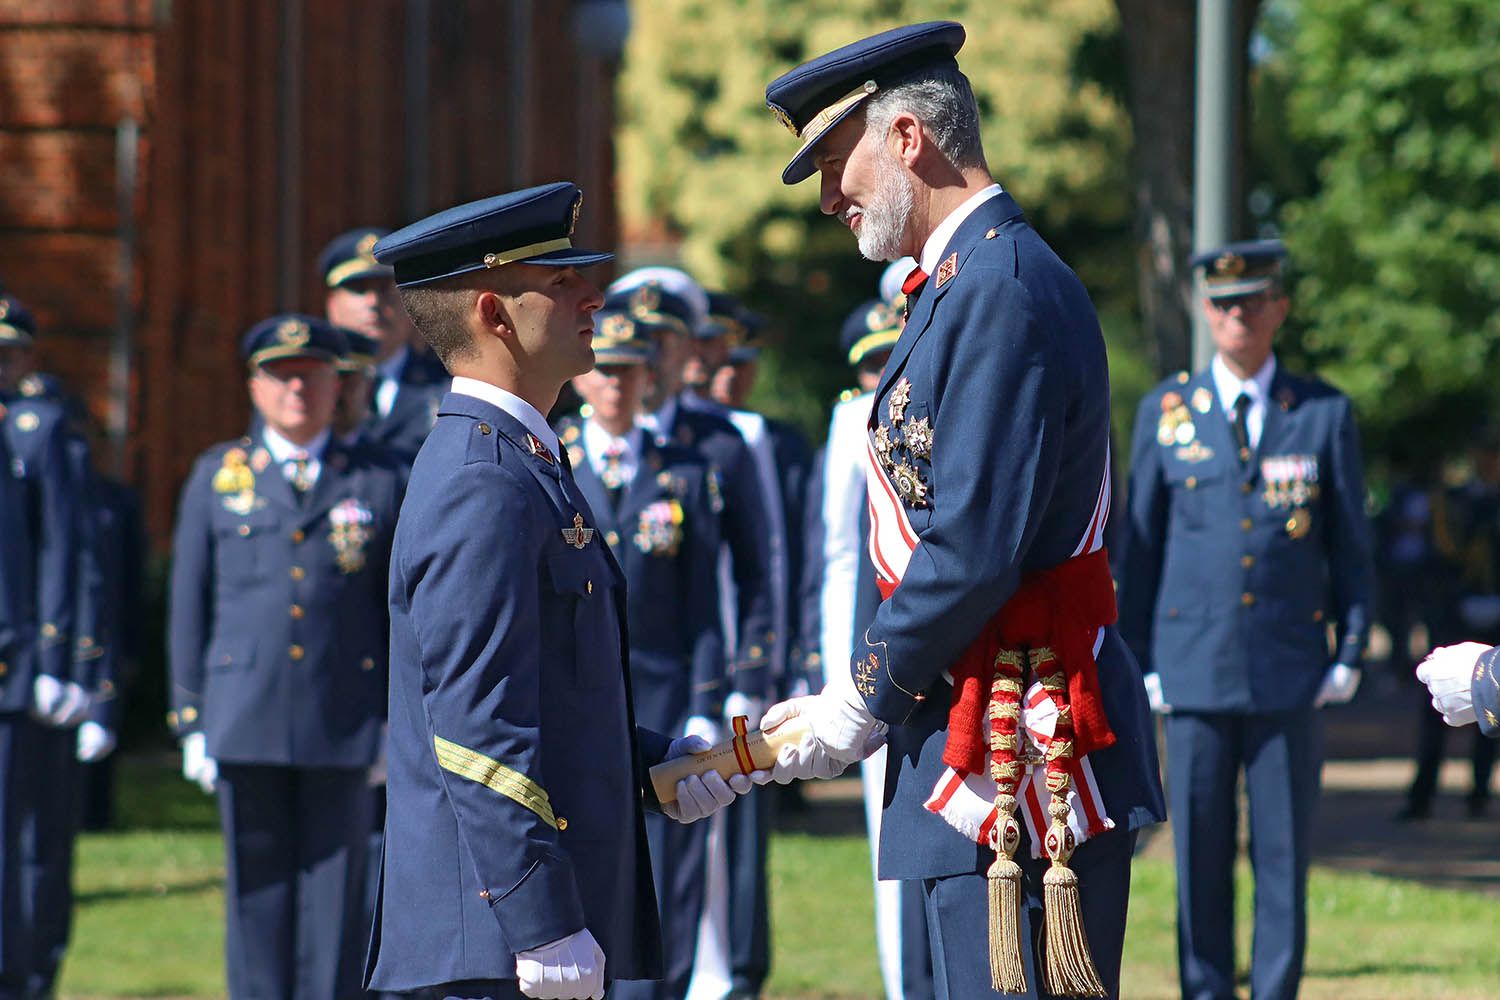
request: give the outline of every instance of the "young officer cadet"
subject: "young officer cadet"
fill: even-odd
[[[597,527],[624,574],[633,700],[638,724],[661,733],[716,738],[724,693],[725,662],[718,601],[719,525],[713,472],[699,454],[670,442],[660,445],[636,423],[649,376],[647,362],[652,348],[643,331],[622,311],[595,313],[595,370],[576,377],[573,385],[590,409],[587,418],[568,418],[557,427],[578,485],[598,519]],[[707,824],[680,825],[658,814],[647,814],[646,825],[663,929],[665,960],[663,982],[617,982],[610,997],[675,1000],[685,997],[692,971],[698,921],[703,899]]]
[[[811,737],[782,751],[777,780],[834,774],[872,752],[889,724],[888,775],[878,874],[923,880],[938,997],[975,997],[994,986],[1012,993],[1102,995],[1117,993],[1134,831],[1163,813],[1145,694],[1134,661],[1114,630],[1113,588],[1100,536],[1109,496],[1109,384],[1104,341],[1083,285],[1030,227],[985,166],[974,96],[955,59],[965,30],[954,22],[935,22],[885,31],[804,64],[768,85],[766,102],[803,143],[781,177],[790,184],[820,173],[822,210],[849,225],[864,257],[888,260],[910,253],[921,266],[907,281],[908,319],[873,394],[867,441],[872,554],[884,602],[824,692],[773,707],[761,722],[771,728],[795,714],[811,725]],[[990,713],[1006,738],[989,749]]]
[[[1287,373],[1274,356],[1273,340],[1290,307],[1281,285],[1282,244],[1264,240],[1231,244],[1196,255],[1191,263],[1204,271],[1204,309],[1217,351],[1208,371],[1171,377],[1141,401],[1133,438],[1126,540],[1119,564],[1121,631],[1145,669],[1154,707],[1166,713],[1167,771],[1178,878],[1179,968],[1183,996],[1198,1000],[1235,995],[1233,899],[1238,774],[1244,770],[1255,886],[1255,930],[1250,978],[1256,1000],[1297,996],[1306,937],[1306,876],[1322,760],[1319,708],[1351,699],[1369,621],[1372,553],[1355,421],[1349,399],[1320,381]],[[1329,655],[1329,621],[1337,623],[1336,653]]]
[[[636,728],[625,660],[625,579],[545,417],[564,383],[594,366],[592,315],[603,299],[579,269],[613,257],[571,245],[583,194],[572,183],[560,182],[458,206],[402,229],[376,245],[375,256],[393,267],[407,312],[454,380],[415,464],[396,535],[388,594],[392,617],[388,811],[381,894],[367,966],[367,987],[444,998],[601,997],[610,980],[659,978],[662,948],[642,811],[653,807],[684,823],[710,814],[750,787],[752,779],[688,778],[678,784],[676,804],[658,807],[645,767],[703,746],[703,741]]]
[[[386,572],[400,492],[399,469],[382,455],[332,439],[330,425],[338,388],[337,360],[348,350],[341,332],[320,318],[281,314],[254,325],[241,340],[250,396],[260,419],[254,435],[214,446],[199,457],[182,491],[174,539],[169,618],[172,708],[168,719],[182,743],[184,776],[217,793],[226,852],[226,965],[230,997],[330,998],[352,996],[359,989],[359,959],[368,928],[362,918],[371,804],[366,775],[376,759],[386,691]]]

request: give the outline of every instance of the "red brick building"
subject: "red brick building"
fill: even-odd
[[[358,224],[398,226],[448,204],[554,179],[574,178],[588,194],[579,237],[606,246],[615,242],[612,147],[613,85],[625,22],[624,0],[0,0],[0,283],[31,306],[42,326],[42,367],[59,374],[115,437],[100,461],[141,488],[153,539],[167,539],[177,491],[197,451],[244,428],[249,412],[235,342],[248,325],[274,311],[322,308],[315,256],[327,237]]]

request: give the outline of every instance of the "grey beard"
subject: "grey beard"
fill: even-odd
[[[914,195],[910,182],[887,153],[876,160],[876,189],[870,204],[864,209],[857,245],[862,256],[873,261],[894,261],[903,255],[902,240],[914,206]]]

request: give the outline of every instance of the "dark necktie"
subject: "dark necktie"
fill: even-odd
[[[1250,444],[1248,428],[1248,414],[1251,404],[1251,400],[1248,394],[1241,392],[1237,397],[1234,403],[1234,410],[1233,429],[1238,451],[1238,458],[1242,464],[1249,461],[1250,456]]]

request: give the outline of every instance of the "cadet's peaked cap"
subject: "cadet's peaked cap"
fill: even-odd
[[[1286,255],[1286,249],[1279,239],[1260,240],[1235,242],[1194,254],[1190,262],[1194,268],[1202,268],[1205,292],[1209,298],[1229,297],[1250,294],[1270,287],[1280,275],[1281,262]]]
[[[903,324],[900,310],[880,299],[871,299],[858,306],[847,318],[841,330],[840,346],[850,365],[859,365],[867,355],[880,351],[889,351],[900,337]]]
[[[845,46],[803,64],[775,79],[766,89],[766,103],[776,118],[803,142],[783,172],[782,181],[789,185],[802,181],[814,173],[813,156],[818,140],[875,93],[937,68],[956,67],[955,56],[965,40],[965,29],[954,21],[937,21],[895,28]]]
[[[258,367],[268,362],[288,358],[312,358],[336,364],[348,355],[349,347],[344,331],[324,319],[302,314],[279,314],[258,322],[245,333],[240,342],[241,355],[251,367]]]
[[[690,336],[695,336],[708,319],[709,300],[705,290],[690,275],[680,269],[663,266],[654,266],[633,270],[609,285],[605,308],[621,301],[617,296],[625,296],[625,304],[614,306],[628,310],[634,320],[651,325],[668,327]]]
[[[388,235],[390,230],[366,227],[347,231],[336,236],[325,245],[318,258],[318,264],[327,288],[338,287],[348,282],[367,277],[392,277],[393,271],[391,267],[376,260],[372,252],[379,240]]]
[[[345,355],[337,361],[340,372],[360,372],[373,370],[378,352],[378,345],[375,339],[367,335],[351,329],[340,327],[339,331],[345,338],[347,349]]]
[[[627,310],[605,308],[594,312],[594,334],[592,342],[596,363],[600,365],[643,364],[651,359],[654,348],[647,329],[630,316]]]
[[[393,266],[398,286],[416,286],[453,276],[519,262],[537,265],[582,267],[614,260],[613,253],[574,248],[572,238],[583,200],[582,192],[572,182],[558,182],[458,205],[403,228],[380,240],[372,250],[377,261]]]
[[[36,336],[36,326],[34,318],[27,308],[17,299],[7,294],[0,294],[0,346],[29,346],[33,344]]]

